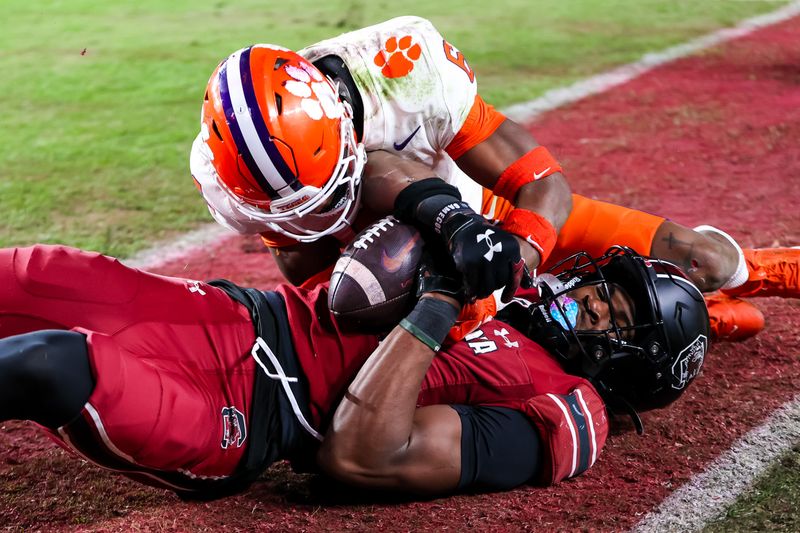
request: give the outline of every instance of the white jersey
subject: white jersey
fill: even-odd
[[[466,120],[474,103],[477,92],[475,76],[459,51],[447,42],[428,20],[417,17],[405,16],[338,36],[301,49],[298,53],[313,62],[326,56],[335,55],[342,59],[352,76],[362,99],[364,108],[363,141],[367,151],[384,150],[421,162],[432,169],[432,173],[458,188],[464,200],[477,212],[481,212],[482,187],[461,171],[445,151]],[[191,158],[192,172],[215,220],[240,233],[260,233],[270,230],[265,225],[251,219],[238,210],[236,202],[223,192],[206,153],[202,153],[202,131],[193,145]]]
[[[385,150],[429,165],[438,176],[459,188],[471,206],[480,212],[481,187],[458,169],[445,150],[463,125],[473,105],[477,91],[475,76],[459,51],[447,42],[428,20],[407,15],[332,38],[302,49],[298,53],[313,62],[327,55],[336,55],[342,59],[350,72],[361,95],[364,107],[364,126],[363,141],[368,151]]]

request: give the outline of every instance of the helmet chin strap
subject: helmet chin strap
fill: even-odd
[[[609,390],[601,384],[594,384],[606,404],[612,412],[623,413],[629,415],[634,425],[637,435],[644,435],[644,426],[639,414],[636,410],[624,397]]]

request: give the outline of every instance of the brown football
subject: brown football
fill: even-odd
[[[348,332],[376,333],[389,331],[410,311],[414,301],[417,270],[422,256],[423,241],[418,231],[412,226],[400,223],[392,217],[386,217],[360,232],[346,248],[334,268],[331,278],[328,299],[329,307],[341,329]]]

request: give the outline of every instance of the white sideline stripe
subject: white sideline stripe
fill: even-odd
[[[551,90],[533,101],[510,106],[503,111],[508,117],[518,122],[528,122],[542,113],[604,91],[629,81],[661,65],[730,40],[744,36],[764,27],[776,24],[800,14],[800,1],[796,0],[775,11],[744,20],[732,28],[725,28],[682,44],[671,47],[659,52],[647,54],[635,62],[577,82],[570,86]]]
[[[204,225],[173,240],[158,243],[121,261],[127,265],[135,268],[152,269],[163,265],[169,262],[183,258],[194,252],[222,242],[226,239],[231,239],[239,235],[216,223]]]
[[[740,22],[736,27],[719,30],[710,34],[656,53],[647,54],[638,61],[599,75],[593,76],[567,87],[548,91],[544,95],[529,102],[510,106],[502,110],[509,118],[522,123],[529,121],[542,113],[604,91],[631,80],[657,66],[729,40],[749,34],[758,29],[781,22],[800,14],[800,0],[794,0],[781,9]],[[216,224],[209,224],[172,241],[157,244],[136,254],[123,262],[137,268],[156,268],[190,253],[221,242],[226,236],[233,237],[229,231]]]
[[[763,424],[752,430],[737,441],[732,448],[712,462],[704,472],[694,476],[692,480],[668,496],[655,511],[648,514],[632,531],[636,533],[658,533],[676,531],[696,531],[720,515],[746,490],[751,487],[756,479],[796,443],[800,442],[800,394],[772,414]]]

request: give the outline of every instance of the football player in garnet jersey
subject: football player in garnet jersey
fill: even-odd
[[[318,465],[340,479],[361,485],[425,493],[505,489],[525,482],[554,483],[587,470],[599,456],[608,432],[607,406],[623,405],[629,411],[664,406],[678,396],[698,374],[707,348],[708,320],[702,295],[677,269],[618,248],[595,262],[580,254],[539,282],[540,293],[528,301],[514,301],[509,319],[541,346],[507,323],[491,320],[462,341],[441,346],[458,312],[461,283],[427,268],[420,284],[422,299],[379,346],[376,336],[342,334],[326,306],[326,285],[310,290],[285,285],[272,292],[244,289],[223,280],[205,282],[147,274],[108,257],[62,246],[40,246],[0,250],[0,420],[33,420],[63,447],[95,463],[148,484],[169,488],[187,497],[212,498],[243,489],[279,458]]]
[[[478,94],[476,76],[463,54],[440,34],[429,21],[416,17],[401,17],[314,44],[295,53],[273,45],[255,45],[237,51],[220,63],[208,82],[202,110],[201,129],[191,149],[190,167],[196,184],[216,221],[238,232],[260,234],[288,281],[299,285],[318,273],[320,280],[338,257],[341,243],[349,241],[354,231],[389,213],[430,230],[450,249],[473,297],[481,298],[504,286],[506,301],[522,280],[522,258],[530,271],[546,267],[581,249],[596,256],[615,243],[678,264],[704,292],[723,290],[709,301],[715,337],[733,340],[749,337],[764,326],[760,310],[738,297],[765,295],[800,297],[800,250],[743,250],[728,235],[707,226],[696,231],[656,216],[571,194],[557,160],[524,129],[485,103]],[[497,249],[492,261],[483,261],[485,241],[477,240],[490,226]],[[422,171],[410,173],[397,169],[402,161],[418,162]],[[400,192],[413,183],[399,207],[396,201]]]

